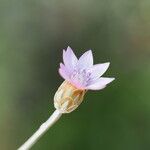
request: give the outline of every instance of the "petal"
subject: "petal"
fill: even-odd
[[[90,50],[86,52],[80,57],[80,58],[78,62],[78,68],[82,68],[83,69],[88,68],[93,66],[93,55],[91,50]]]
[[[60,68],[59,70],[59,74],[62,75],[60,76],[66,80],[69,80],[69,78],[67,74],[64,70]]]
[[[78,60],[74,53],[72,49],[68,46],[67,50],[65,50],[67,51],[63,50],[63,59],[65,66],[69,69],[73,69],[76,65]]]
[[[106,85],[113,81],[115,78],[108,78],[102,77],[100,78],[94,83],[86,87],[87,89],[94,90],[100,90],[106,87]]]
[[[68,74],[69,74],[69,70],[67,69],[63,63],[60,63],[60,69],[61,69]]]
[[[98,78],[104,74],[108,68],[110,64],[109,62],[106,63],[94,65],[89,71],[91,72],[91,78]]]
[[[62,77],[67,80],[69,79],[69,73],[68,69],[63,65],[65,64],[60,63],[60,65],[59,72]]]

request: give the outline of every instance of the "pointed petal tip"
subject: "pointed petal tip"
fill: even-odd
[[[105,64],[109,66],[108,67],[110,66],[110,62],[106,62]]]
[[[88,58],[92,60],[90,61],[93,61],[93,55],[92,50],[89,50],[84,53],[86,57],[90,57]]]
[[[67,48],[68,49],[72,49],[69,45]]]
[[[67,52],[72,52],[73,51],[71,47],[69,45],[67,48]]]
[[[66,54],[67,53],[72,56],[76,57],[76,55],[75,55],[73,50],[69,45],[66,50]]]
[[[101,77],[100,79],[104,80],[104,81],[106,85],[110,83],[116,79],[113,77],[108,78],[110,77]]]
[[[106,70],[109,68],[110,64],[110,62],[106,62],[102,64],[105,66]]]
[[[89,50],[89,52],[93,59],[94,59],[93,56],[93,51],[91,50]]]
[[[59,67],[58,72],[62,78],[62,69],[60,68]]]
[[[107,72],[108,67],[109,69],[110,63],[111,62],[107,62],[102,65],[106,65],[105,66]]]
[[[110,82],[114,81],[116,79],[114,78],[110,78]]]
[[[93,53],[91,49],[86,52],[89,53],[93,55]]]
[[[62,63],[58,64],[60,65],[60,68],[64,67],[64,64]]]

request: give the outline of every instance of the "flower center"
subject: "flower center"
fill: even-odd
[[[71,80],[74,81],[72,82],[82,87],[86,87],[90,79],[91,74],[89,71],[88,73],[86,69],[74,69],[74,70],[71,76]]]

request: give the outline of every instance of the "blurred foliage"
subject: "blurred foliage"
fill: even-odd
[[[112,0],[81,0],[65,0],[61,1],[57,0],[0,0],[0,119],[0,149],[5,150],[17,149],[39,126],[44,121],[45,121],[54,110],[53,103],[53,95],[63,80],[62,80],[57,71],[59,66],[59,62],[62,61],[62,49],[69,45],[74,49],[78,56],[88,49],[92,49],[95,57],[95,63],[111,61],[111,67],[105,76],[113,76],[117,79],[111,85],[104,90],[97,92],[88,92],[82,105],[74,112],[68,115],[64,115],[54,127],[49,130],[37,144],[33,148],[33,150],[65,150],[78,150],[82,149],[91,150],[101,149],[106,150],[150,150],[150,82],[150,18],[150,1],[146,0]]]

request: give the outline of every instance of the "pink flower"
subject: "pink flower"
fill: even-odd
[[[91,50],[90,50],[86,52],[78,59],[71,48],[69,46],[66,51],[64,49],[63,52],[63,60],[64,64],[62,63],[60,63],[60,65],[59,72],[62,77],[73,85],[79,89],[86,90],[100,90],[106,87],[106,85],[113,81],[116,78],[111,78],[101,77],[106,71],[108,68],[110,63],[109,62],[101,64],[98,64],[94,65],[93,62],[93,55]]]

